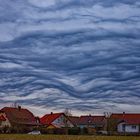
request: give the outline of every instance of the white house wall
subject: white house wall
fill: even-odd
[[[128,124],[123,123],[119,123],[121,124],[118,124],[117,129],[119,133],[124,133],[122,132],[131,133],[138,133],[139,131],[139,125],[126,125]],[[125,126],[124,130],[123,127],[123,126],[125,124]]]
[[[11,127],[11,125],[5,114],[6,113],[0,113],[0,115],[3,115],[5,117],[6,121],[2,121],[0,127],[2,128],[6,126]]]
[[[122,132],[124,132],[123,127],[123,125],[126,123],[120,123],[119,125],[118,123],[117,130],[117,131],[121,133]]]
[[[53,121],[52,124],[57,127],[64,127],[68,126],[69,127],[73,127],[74,125],[63,115],[61,115],[61,116]],[[67,123],[66,121],[67,119]]]
[[[139,125],[126,125],[125,127],[125,131],[129,133],[138,133],[139,131]],[[135,126],[137,128],[132,128]]]

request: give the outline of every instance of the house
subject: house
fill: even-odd
[[[3,113],[0,109],[0,128],[2,128],[2,126],[10,126],[9,122],[10,121],[6,120],[6,115],[5,117],[4,111]]]
[[[132,133],[130,134],[135,133],[140,133],[140,114],[128,114],[124,112],[124,113],[117,114],[113,114],[109,117],[113,120],[116,120],[117,124],[116,122],[117,126],[115,127],[117,128],[117,132],[120,133]]]
[[[68,116],[69,119],[74,125],[76,128],[78,126],[80,117],[76,116]]]
[[[0,117],[0,121],[1,123],[7,120],[6,119],[4,116],[4,115],[1,115]]]
[[[70,127],[74,127],[74,125],[70,119],[63,113],[50,113],[52,114],[47,114],[41,118],[40,117],[40,121],[45,127],[46,125],[47,129],[60,128]]]
[[[16,107],[5,107],[0,110],[0,127],[1,129],[5,127],[11,128],[8,130],[14,129],[22,131],[22,129],[28,129],[32,130],[33,128],[38,126],[40,125],[37,121],[35,117],[29,110],[22,108],[20,106]]]
[[[106,120],[105,116],[95,116],[89,115],[87,116],[82,116],[79,118],[78,127],[83,128],[92,128],[94,132],[103,131],[107,130],[106,129]]]

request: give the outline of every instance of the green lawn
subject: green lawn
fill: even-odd
[[[38,136],[34,135],[21,135],[5,134],[6,135],[0,134],[0,140],[140,140],[140,137],[128,136],[75,136],[59,135],[36,135]]]

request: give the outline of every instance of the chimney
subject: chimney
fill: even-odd
[[[125,112],[123,112],[123,120],[125,117]]]
[[[53,113],[54,112],[51,112],[51,116]]]
[[[18,110],[20,111],[21,110],[21,106],[18,106]]]

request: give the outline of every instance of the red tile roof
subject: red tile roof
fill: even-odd
[[[80,116],[79,120],[79,124],[89,124],[89,122],[91,122],[93,116]]]
[[[40,121],[42,124],[46,124],[49,125],[50,124],[56,119],[62,115],[64,115],[64,113],[54,113],[52,114],[47,114],[41,118],[40,117]]]
[[[123,113],[119,114],[113,114],[112,113],[111,118],[118,119],[140,119],[140,114],[132,114]]]
[[[136,119],[138,120],[124,120],[126,124],[140,124],[140,119]]]
[[[36,120],[34,116],[29,110],[21,108],[4,107],[4,108],[0,110],[3,111],[6,115],[6,116],[10,122],[10,123],[14,124],[12,123],[16,124],[20,124],[33,125],[37,125]]]
[[[2,115],[0,115],[0,121],[6,121],[6,118]]]
[[[123,113],[119,114],[112,114],[110,118],[117,119],[119,123],[120,122],[123,121],[127,123],[128,124],[140,124],[140,114],[132,114]]]
[[[98,124],[102,124],[103,125],[105,120],[105,116],[92,116],[88,115],[90,116],[81,116],[79,120],[79,124],[83,124],[85,125],[92,124],[96,124],[94,125]]]
[[[79,122],[80,117],[74,116],[70,116],[68,117],[71,122],[75,125],[77,125]]]

